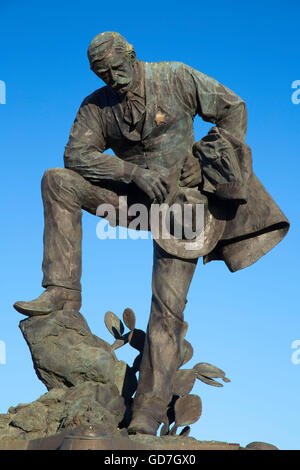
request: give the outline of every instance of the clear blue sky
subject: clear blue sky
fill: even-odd
[[[249,115],[247,142],[252,148],[255,172],[291,222],[291,229],[285,240],[253,266],[232,275],[221,261],[203,266],[200,260],[189,294],[185,313],[189,326],[187,337],[194,347],[194,357],[186,367],[197,362],[209,362],[224,369],[232,381],[221,389],[198,383],[193,389],[203,400],[203,416],[192,428],[192,435],[199,439],[238,442],[244,445],[255,440],[270,442],[282,448],[300,449],[299,411],[300,366],[292,363],[292,342],[300,338],[299,297],[299,152],[300,106],[292,103],[292,82],[300,79],[299,60],[299,6],[297,2],[267,1],[238,2],[180,1],[123,2],[73,1],[3,1],[0,6],[1,18],[0,42],[1,46],[0,77],[7,84],[7,104],[0,105],[1,193],[2,210],[0,238],[1,254],[1,306],[0,339],[7,344],[7,364],[0,366],[0,412],[5,413],[10,406],[32,401],[47,391],[34,372],[29,351],[17,325],[22,318],[12,307],[13,301],[31,299],[41,294],[43,213],[40,192],[40,181],[46,169],[63,165],[63,152],[74,117],[83,98],[103,84],[89,69],[86,52],[90,39],[104,30],[119,31],[134,45],[138,58],[148,61],[179,60],[213,77],[233,90],[246,101]],[[127,305],[136,311],[138,328],[146,328],[151,295],[152,244],[150,240],[122,240],[100,241],[96,236],[97,218],[84,213],[83,268],[83,313],[94,333],[111,343],[112,338],[104,327],[103,319],[106,311],[111,310],[120,316]],[[198,119],[195,123],[196,139],[200,139],[210,127]],[[119,358],[131,361],[135,355],[125,348],[118,353]]]

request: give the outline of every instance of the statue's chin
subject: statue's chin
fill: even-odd
[[[121,94],[127,93],[129,90],[131,86],[131,82],[129,83],[115,86],[117,87],[113,87],[113,89],[116,93]]]

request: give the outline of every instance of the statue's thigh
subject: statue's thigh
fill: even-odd
[[[137,209],[145,214],[147,224],[148,220],[149,208],[149,202],[144,194],[133,184],[127,184],[111,181],[104,181],[96,185],[90,183],[85,180],[80,182],[80,192],[83,199],[82,208],[87,211],[93,214],[101,215],[106,211],[107,205],[113,206],[111,208],[115,213],[115,217],[114,219],[118,225],[127,226],[137,217]],[[143,212],[141,209],[141,203],[143,206]]]
[[[100,205],[107,204],[113,206],[116,211],[118,210],[120,193],[119,195],[114,189],[110,189],[104,185],[98,184],[96,185],[91,183],[83,178],[79,183],[78,190],[79,190],[82,206],[83,209],[95,216]]]
[[[97,208],[100,204],[108,203],[118,208],[119,195],[117,194],[116,187],[111,187],[100,184],[93,184],[76,172],[72,170],[64,168],[51,168],[46,171],[42,179],[42,196],[47,205],[53,205],[57,204],[62,205],[72,210],[77,210],[82,208],[93,214],[96,214]]]

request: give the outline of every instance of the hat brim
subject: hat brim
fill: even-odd
[[[165,203],[169,209],[160,212],[160,217],[154,219],[151,212],[150,223],[150,227],[153,238],[158,244],[162,248],[168,253],[179,258],[188,259],[195,259],[206,255],[214,249],[221,237],[225,229],[226,221],[220,214],[220,210],[198,188],[190,188],[180,187],[177,183],[170,192],[167,197]],[[178,226],[183,219],[177,220],[177,233],[174,234],[174,215],[172,218],[172,207],[175,203],[182,207],[182,213],[187,205],[191,205],[194,218],[196,213],[202,215],[202,221],[195,223],[194,219],[190,224],[195,225],[195,231],[190,239],[184,236],[185,230],[184,226],[181,227],[182,230],[178,230]],[[195,208],[199,205],[198,209]]]

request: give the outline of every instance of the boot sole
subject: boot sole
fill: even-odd
[[[46,310],[38,309],[40,310],[35,310],[24,307],[21,306],[16,303],[12,306],[16,309],[15,310],[22,314],[26,316],[35,316],[48,315],[54,311],[63,310],[74,310],[79,311],[82,302],[66,301],[55,306],[51,309]]]

